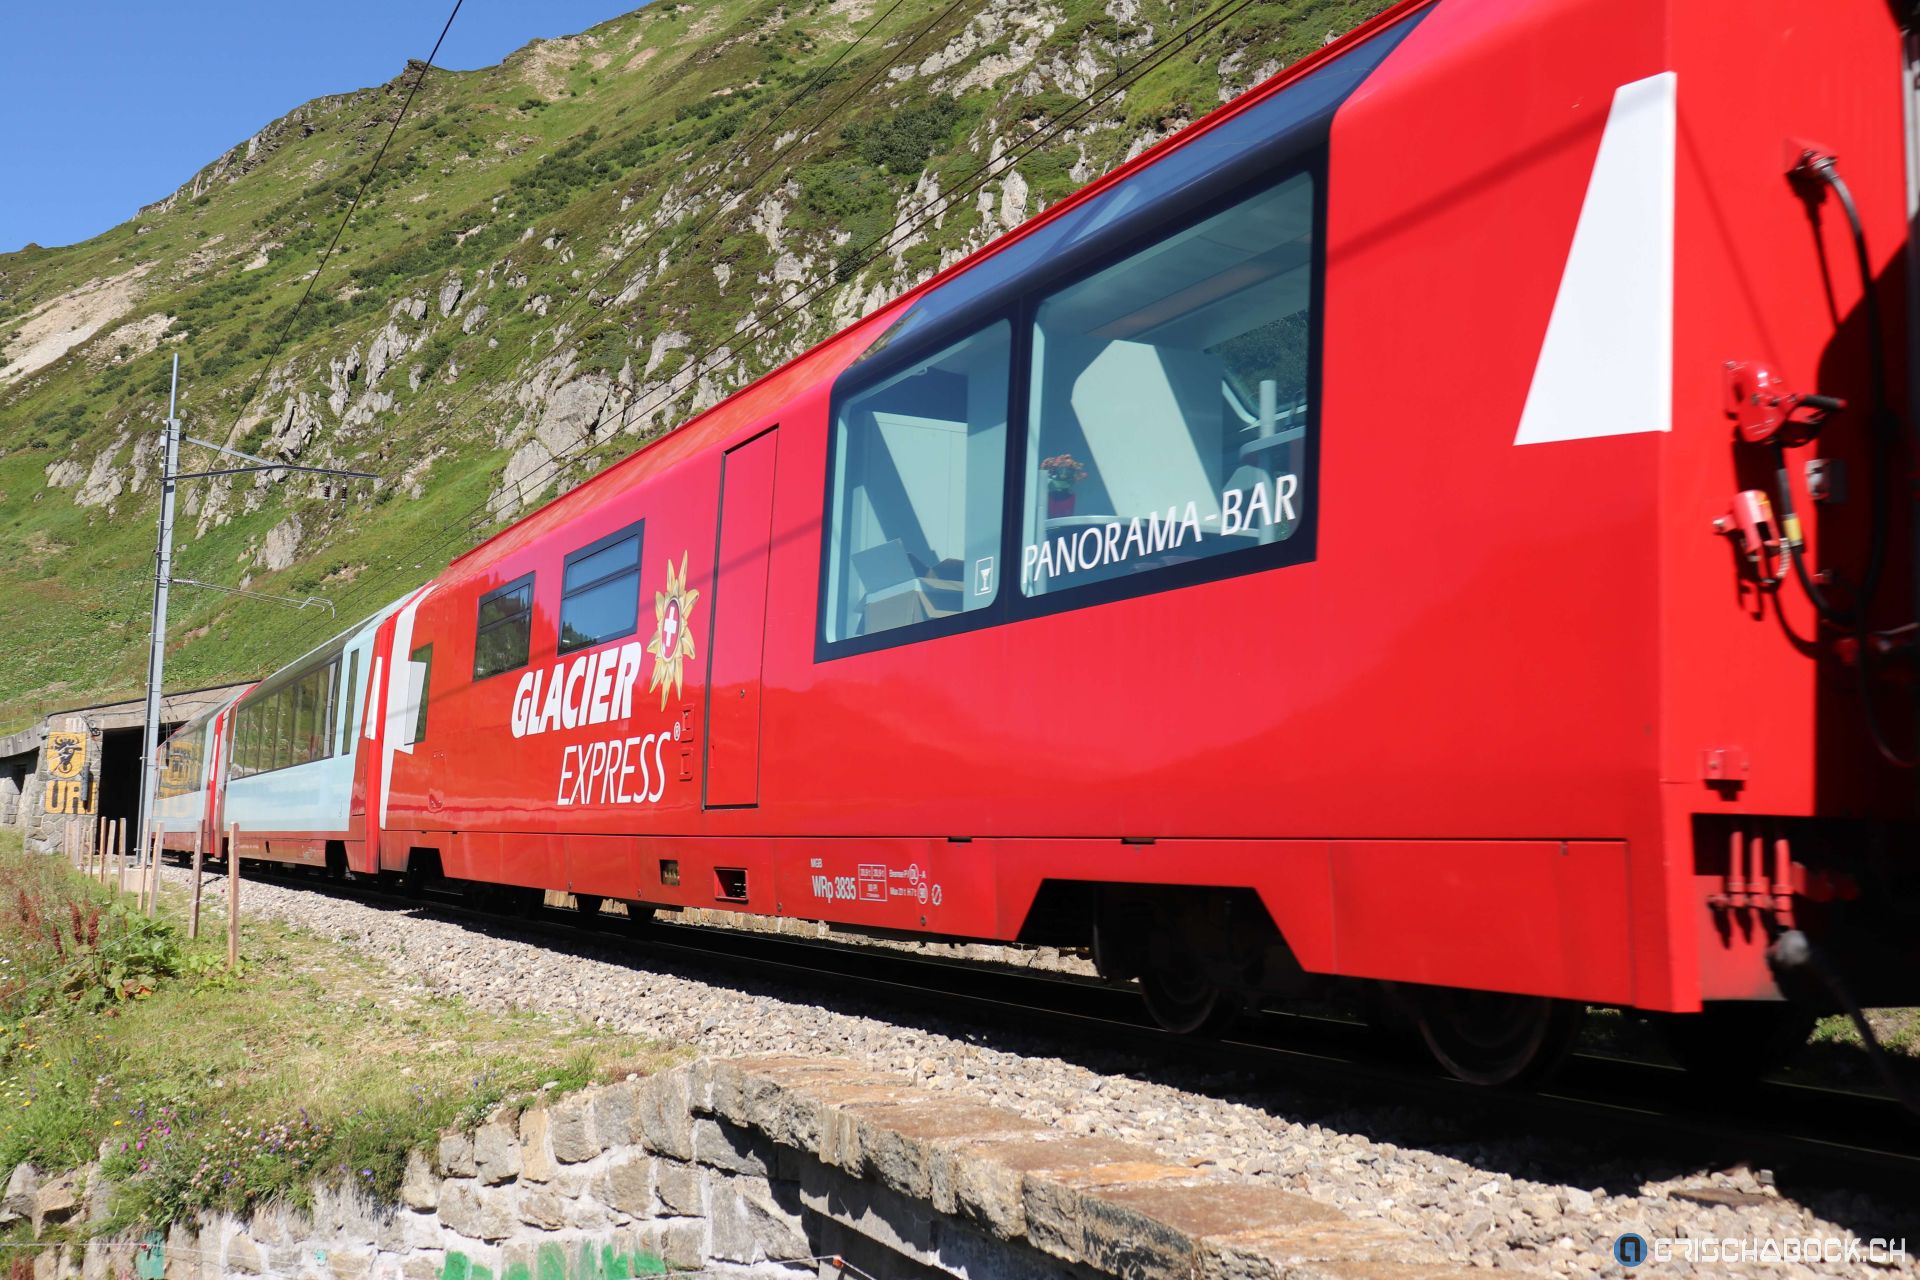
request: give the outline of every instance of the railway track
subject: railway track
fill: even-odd
[[[897,1012],[909,1009],[1040,1036],[1055,1057],[1121,1054],[1150,1075],[1180,1074],[1184,1088],[1197,1088],[1190,1076],[1228,1076],[1263,1091],[1281,1080],[1307,1089],[1302,1106],[1349,1114],[1356,1104],[1425,1109],[1443,1124],[1442,1142],[1542,1135],[1630,1152],[1649,1163],[1727,1169],[1741,1163],[1771,1170],[1782,1188],[1843,1188],[1920,1194],[1920,1127],[1892,1099],[1859,1091],[1769,1080],[1755,1088],[1714,1095],[1673,1067],[1617,1057],[1577,1052],[1545,1087],[1530,1093],[1487,1090],[1446,1077],[1355,1022],[1272,1010],[1252,1012],[1224,1039],[1176,1036],[1152,1025],[1136,993],[1089,978],[934,957],[840,941],[800,939],[757,931],[653,921],[636,935],[607,915],[594,927],[564,909],[541,907],[527,914],[496,912],[449,893],[409,893],[363,881],[341,882],[305,872],[249,863],[247,878],[462,923],[494,936],[540,939],[562,951],[632,965],[667,957],[703,977],[718,969],[796,984],[821,1003],[861,998]]]

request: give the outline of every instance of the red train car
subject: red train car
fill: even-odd
[[[463,556],[381,625],[387,676],[371,685],[364,867],[671,907],[716,906],[923,935],[1086,944],[1108,976],[1137,979],[1166,1026],[1197,1030],[1239,1006],[1350,978],[1390,984],[1442,1062],[1469,1079],[1508,1081],[1548,1062],[1587,1003],[1679,1014],[1741,1052],[1800,1015],[1805,947],[1865,1001],[1919,999],[1914,776],[1885,759],[1913,737],[1912,703],[1888,670],[1911,658],[1912,513],[1895,486],[1910,466],[1892,399],[1906,399],[1907,70],[1899,26],[1880,0],[1765,0],[1728,12],[1669,0],[1444,0],[1400,5]]]

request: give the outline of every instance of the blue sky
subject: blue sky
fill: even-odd
[[[53,247],[89,238],[131,217],[139,206],[165,196],[203,165],[274,118],[312,97],[383,83],[401,71],[407,58],[427,56],[453,0],[327,0],[319,4],[194,0],[178,5],[142,0],[12,0],[0,10],[0,253],[34,242]],[[640,6],[642,0],[465,0],[436,62],[461,70],[493,64],[531,39],[570,34]]]

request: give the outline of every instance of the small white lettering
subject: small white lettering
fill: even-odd
[[[1022,587],[1030,591],[1037,583],[1145,557],[1152,557],[1209,539],[1203,525],[1218,520],[1219,532],[1211,537],[1258,535],[1274,525],[1291,524],[1299,520],[1295,501],[1299,486],[1298,476],[1288,472],[1271,481],[1261,479],[1243,488],[1225,490],[1220,499],[1220,513],[1202,518],[1196,501],[1172,504],[1164,510],[1054,534],[1023,546],[1021,565]]]

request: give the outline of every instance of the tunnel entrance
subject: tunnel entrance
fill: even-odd
[[[21,819],[21,809],[31,785],[38,757],[37,750],[0,758],[0,824],[17,825]]]
[[[98,815],[104,819],[121,821],[128,824],[130,850],[136,846],[132,825],[137,821],[140,799],[141,762],[144,734],[143,728],[107,729],[102,735],[99,783]],[[160,734],[161,742],[179,726],[174,723],[162,723]]]

